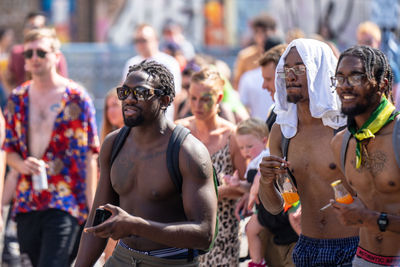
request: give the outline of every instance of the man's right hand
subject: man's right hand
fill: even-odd
[[[261,180],[260,182],[264,184],[273,184],[278,174],[283,174],[287,172],[286,169],[290,164],[290,163],[282,158],[278,157],[279,156],[269,155],[271,156],[264,157],[261,162],[259,166],[260,171],[261,175]]]
[[[27,175],[39,174],[40,172],[40,160],[34,157],[29,157],[26,159],[18,162],[18,163],[15,167],[18,172],[22,174]]]

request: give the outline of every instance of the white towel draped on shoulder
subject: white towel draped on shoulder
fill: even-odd
[[[345,116],[341,115],[340,109],[341,103],[336,91],[331,86],[330,77],[334,76],[337,63],[337,59],[328,45],[320,41],[309,39],[296,39],[290,43],[280,59],[275,71],[283,71],[284,59],[292,47],[296,48],[306,67],[306,72],[308,84],[309,99],[309,103],[311,115],[315,118],[321,118],[324,125],[336,129],[345,125],[347,121]],[[291,138],[296,135],[298,121],[296,104],[287,102],[287,97],[285,81],[276,75],[275,82],[276,89],[275,96],[276,104],[275,111],[277,115],[276,123],[280,125],[283,135],[287,138]]]

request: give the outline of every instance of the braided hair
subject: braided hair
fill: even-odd
[[[146,73],[151,77],[156,89],[164,90],[164,95],[169,96],[170,100],[169,105],[172,103],[175,96],[175,91],[174,78],[171,72],[163,65],[152,60],[145,60],[135,65],[129,66],[129,70],[127,76],[131,73],[137,71],[142,71]]]
[[[357,45],[350,48],[346,50],[340,55],[336,69],[336,71],[342,59],[347,56],[352,56],[360,58],[364,67],[367,78],[370,83],[374,86],[376,86],[383,82],[385,78],[388,80],[388,85],[384,88],[383,93],[387,98],[391,97],[393,75],[392,70],[388,61],[386,57],[383,52],[378,49],[372,48],[368,46],[361,46]]]

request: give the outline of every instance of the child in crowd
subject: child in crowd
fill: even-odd
[[[236,131],[236,140],[237,142],[243,157],[250,161],[245,174],[246,181],[240,181],[237,175],[229,176],[225,176],[225,182],[233,186],[238,186],[242,190],[248,192],[250,191],[248,210],[251,210],[255,202],[259,204],[258,197],[257,199],[260,176],[258,171],[258,167],[263,157],[268,156],[270,151],[266,147],[269,133],[267,123],[255,118],[251,118],[238,123]],[[248,266],[266,266],[265,260],[263,259],[262,244],[259,235],[263,228],[258,219],[257,213],[253,213],[246,227],[246,232],[251,260]],[[247,212],[244,208],[241,215]]]

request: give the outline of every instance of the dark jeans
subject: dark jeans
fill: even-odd
[[[20,246],[21,253],[27,253],[31,261],[33,266],[45,267],[54,266],[66,267],[71,265],[73,259],[72,254],[77,236],[80,229],[77,219],[66,212],[55,209],[51,209],[43,211],[36,211],[25,213],[19,213],[16,218],[18,239]]]

